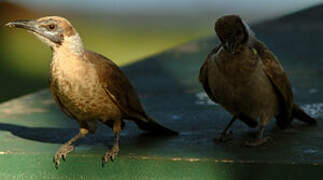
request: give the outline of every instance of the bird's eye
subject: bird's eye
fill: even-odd
[[[49,31],[50,30],[54,30],[56,28],[55,24],[51,24],[49,25],[48,26]]]

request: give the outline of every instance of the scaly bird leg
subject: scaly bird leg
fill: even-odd
[[[250,147],[254,147],[259,146],[264,144],[270,140],[271,140],[271,137],[267,136],[264,137],[264,125],[260,125],[257,138],[254,141],[250,142],[249,141],[245,142],[245,146]]]
[[[74,146],[73,143],[74,143],[78,140],[86,135],[90,131],[86,130],[88,129],[80,128],[80,130],[78,134],[71,139],[66,143],[61,146],[55,154],[53,160],[55,164],[57,170],[60,164],[60,160],[63,159],[65,162],[68,153],[72,152],[74,150]]]
[[[113,125],[114,139],[114,143],[112,148],[108,151],[105,154],[102,158],[102,168],[106,164],[108,160],[114,161],[115,157],[118,155],[119,151],[119,135],[121,131],[122,127],[121,126],[122,123],[121,120],[116,120]]]
[[[231,132],[227,132],[229,128],[230,128],[237,118],[238,117],[234,116],[233,117],[229,123],[218,138],[216,138],[216,142],[225,142],[231,140],[232,132],[230,131]]]

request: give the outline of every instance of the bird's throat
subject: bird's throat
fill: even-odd
[[[82,56],[84,53],[85,52],[82,41],[79,35],[77,33],[73,35],[68,37],[65,37],[63,42],[60,47],[57,48],[56,51],[63,51],[61,52],[66,53],[77,56]]]

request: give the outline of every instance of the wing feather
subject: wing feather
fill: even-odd
[[[278,119],[279,123],[283,123],[280,125],[284,126],[288,124],[291,120],[292,118],[292,111],[294,102],[292,89],[286,73],[276,57],[263,43],[257,40],[254,40],[252,48],[253,47],[254,48],[260,57],[264,65],[263,69],[267,76],[271,81],[281,98],[280,99],[282,111],[281,112]],[[283,121],[285,122],[280,122]]]
[[[208,55],[203,65],[202,65],[200,69],[199,80],[203,87],[203,88],[207,94],[209,98],[215,102],[217,102],[216,98],[213,95],[210,87],[209,84],[208,76],[209,76],[208,72],[208,68],[209,64],[208,64],[212,59],[212,55],[216,54],[220,48],[222,46],[220,45],[219,45],[211,51]]]
[[[118,66],[109,59],[99,54],[92,52],[87,53],[88,58],[92,63],[96,65],[97,72],[101,83],[106,92],[114,102],[126,115],[131,116],[135,115],[144,116],[146,115],[141,104],[133,86],[132,86],[130,82],[125,75]]]

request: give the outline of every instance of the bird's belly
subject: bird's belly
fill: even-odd
[[[240,78],[235,78],[233,79],[224,75],[220,73],[214,73],[216,81],[210,82],[213,89],[212,93],[216,96],[216,98],[221,105],[232,114],[237,116],[241,114],[247,115],[252,118],[256,120],[259,116],[268,115],[276,115],[278,111],[278,100],[274,89],[270,81],[267,77],[263,72],[259,73],[255,72],[255,73]]]
[[[109,97],[101,86],[98,82],[93,82],[89,81],[85,82],[71,82],[66,80],[62,80],[56,81],[55,85],[56,94],[62,103],[68,110],[69,112],[79,120],[97,119],[101,119],[104,117],[112,117],[116,116],[119,111],[117,107]]]

